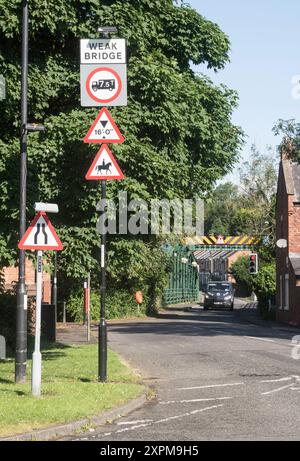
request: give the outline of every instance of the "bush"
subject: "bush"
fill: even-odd
[[[119,290],[114,292],[108,292],[106,298],[105,306],[106,310],[106,319],[113,319],[137,316],[138,314],[138,307],[134,297],[134,293],[130,293],[125,290]],[[71,296],[67,304],[67,311],[75,322],[83,322],[84,308],[84,296],[82,291],[81,291]],[[91,321],[99,321],[100,315],[100,295],[99,291],[91,291],[90,300],[90,305]],[[144,298],[143,302],[140,306],[140,314],[145,316],[146,312],[148,298],[144,294],[143,298]]]
[[[11,350],[15,350],[15,341],[16,319],[16,296],[12,294],[6,293],[0,293],[0,335],[4,336],[6,340],[7,345]]]
[[[276,268],[275,264],[268,264],[261,268],[258,273],[254,278],[254,289],[258,299],[258,305],[263,319],[274,319],[274,311],[272,312],[269,311],[269,300],[274,301],[276,293]]]
[[[252,293],[253,289],[253,276],[250,275],[249,270],[248,257],[244,257],[242,256],[235,261],[230,268],[230,273],[235,279],[238,285],[237,290],[238,293],[245,293],[248,297]]]
[[[269,300],[275,303],[274,299],[276,294],[276,268],[275,263],[268,263],[259,268],[258,274],[254,275],[250,275],[248,268],[248,257],[240,257],[231,267],[230,272],[235,278],[240,287],[246,287],[249,294],[253,291],[256,293],[258,300],[258,305],[263,319],[275,319],[274,311],[269,312]]]
[[[6,344],[9,352],[14,353],[16,344],[16,312],[17,296],[15,292],[2,292],[0,295],[0,335],[4,336],[6,340]],[[27,326],[28,336],[34,336],[35,318],[35,305],[36,301],[35,296],[28,296],[27,303]]]

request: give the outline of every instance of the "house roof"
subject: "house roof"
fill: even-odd
[[[282,164],[287,193],[289,195],[294,195],[295,197],[294,202],[296,203],[300,203],[300,164],[284,159],[283,161],[282,159]]]
[[[296,276],[300,276],[300,253],[290,253],[289,256],[290,261],[293,268],[293,270]]]

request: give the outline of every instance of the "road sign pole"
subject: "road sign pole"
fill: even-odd
[[[35,331],[35,347],[34,352],[32,358],[32,396],[40,396],[41,392],[41,373],[42,359],[40,349],[41,323],[41,312],[42,290],[42,265],[43,251],[38,249],[37,254],[36,284],[36,308]]]
[[[87,309],[87,341],[90,342],[90,271],[88,274],[87,284],[88,284],[87,292],[88,296]]]
[[[20,200],[19,217],[20,215],[19,229],[20,239],[26,231],[26,186],[27,169],[26,165],[27,161],[27,130],[26,130],[28,106],[27,95],[28,97],[28,21],[29,13],[27,0],[23,0],[22,9],[22,65],[21,88],[21,127],[20,150]],[[16,339],[15,377],[15,383],[26,383],[27,351],[27,297],[25,281],[25,250],[19,250],[19,270],[17,292]]]
[[[101,277],[100,300],[100,320],[99,327],[98,358],[99,362],[98,373],[98,382],[106,382],[107,378],[107,327],[105,317],[105,308],[106,286],[106,242],[107,244],[106,236],[104,220],[102,220],[101,231],[100,229],[101,241],[100,253],[101,267]],[[105,213],[106,207],[106,180],[101,180],[101,193],[102,203],[105,204],[103,213]]]
[[[57,252],[55,252],[54,257],[54,269],[53,274],[52,293],[52,304],[54,305],[55,309],[55,324],[57,321]]]

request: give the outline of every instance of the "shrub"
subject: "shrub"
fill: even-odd
[[[8,293],[0,293],[0,335],[4,336],[6,340],[7,345],[9,349],[14,350],[15,348],[15,341],[16,319],[16,296],[12,294]]]
[[[105,306],[106,310],[106,319],[112,319],[129,317],[138,316],[138,307],[134,297],[134,293],[130,293],[124,289],[112,292],[108,292],[106,298]],[[82,291],[72,294],[67,304],[67,310],[75,322],[83,322],[84,310],[84,296]],[[90,305],[91,321],[99,321],[100,315],[100,295],[99,291],[91,291],[90,300]],[[148,298],[144,296],[144,300],[140,307],[140,314],[145,315]]]
[[[4,336],[6,340],[6,344],[10,352],[14,353],[15,349],[16,333],[16,309],[17,297],[15,292],[2,292],[0,295],[0,335]],[[35,303],[36,301],[35,296],[28,296],[27,303],[27,326],[28,336],[34,336],[35,318]]]
[[[245,294],[250,295],[253,290],[253,276],[249,272],[248,257],[240,257],[234,262],[230,268],[230,274],[232,274],[236,281],[238,286],[237,291]]]
[[[269,313],[269,300],[273,301],[276,294],[276,268],[275,264],[268,264],[261,268],[258,274],[253,278],[254,284],[254,290],[257,295],[258,299],[258,303],[261,314],[264,319],[269,319],[274,318],[274,311]]]

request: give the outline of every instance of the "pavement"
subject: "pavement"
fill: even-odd
[[[126,416],[97,428],[92,432],[86,432],[63,438],[59,440],[104,441],[187,441],[220,440],[300,440],[300,350],[292,343],[294,336],[300,336],[300,329],[260,320],[255,305],[248,305],[236,299],[235,311],[204,311],[199,305],[174,307],[160,313],[159,318],[110,323],[108,330],[109,346],[122,355],[127,362],[144,376],[145,383],[156,388],[157,398]]]

